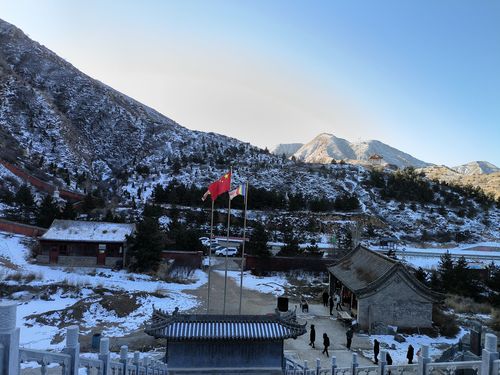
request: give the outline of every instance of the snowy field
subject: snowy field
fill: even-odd
[[[0,277],[7,286],[20,287],[20,291],[13,293],[10,297],[19,301],[17,323],[21,330],[21,344],[26,347],[35,349],[58,348],[63,346],[62,340],[53,340],[64,332],[62,325],[76,323],[80,325],[82,333],[90,333],[97,325],[104,336],[122,336],[140,328],[150,315],[154,306],[171,312],[176,306],[182,311],[190,310],[199,304],[198,299],[182,291],[197,289],[207,282],[207,275],[199,269],[193,273],[191,283],[181,284],[153,280],[150,276],[106,269],[53,267],[32,264],[27,261],[29,250],[26,244],[27,238],[10,234],[0,233]],[[123,301],[122,312],[110,306],[120,297]],[[49,286],[51,294],[46,294]]]

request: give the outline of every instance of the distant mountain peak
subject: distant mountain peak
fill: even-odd
[[[386,144],[377,140],[366,140],[355,142],[350,142],[342,138],[337,137],[330,133],[324,132],[319,134],[309,142],[303,145],[294,152],[293,156],[299,160],[312,163],[330,163],[332,159],[339,160],[344,160],[354,162],[368,162],[371,156],[378,155],[382,156],[384,164],[392,164],[401,168],[410,166],[417,167],[424,167],[430,164],[417,159],[412,156]],[[281,145],[282,149],[290,145]]]
[[[475,174],[489,174],[497,172],[500,172],[500,168],[499,168],[493,164],[486,161],[473,161],[468,163],[451,168],[459,173],[468,175]]]

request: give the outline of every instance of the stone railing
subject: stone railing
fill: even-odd
[[[350,367],[337,367],[336,357],[331,357],[331,368],[321,368],[319,359],[316,360],[316,367],[310,369],[306,360],[303,364],[299,364],[290,359],[286,358],[285,371],[285,375],[449,375],[462,374],[487,375],[500,375],[500,363],[499,354],[497,350],[497,336],[487,333],[485,339],[485,346],[482,352],[482,357],[480,361],[446,362],[431,362],[429,355],[429,350],[428,346],[422,346],[421,351],[421,355],[417,357],[418,363],[414,364],[396,365],[387,365],[387,351],[381,350],[379,364],[375,366],[359,366],[358,361],[357,354],[353,353]]]
[[[19,336],[20,330],[16,325],[17,302],[0,302],[0,375],[20,375],[20,362],[36,361],[40,366],[42,375],[46,375],[48,366],[52,364],[59,366],[61,375],[78,375],[81,368],[87,375],[168,375],[168,369],[166,364],[146,356],[141,359],[140,353],[136,352],[130,358],[127,345],[121,347],[118,360],[112,360],[109,348],[109,338],[101,338],[97,360],[80,356],[79,329],[76,325],[67,328],[65,346],[62,352],[54,352],[21,348],[19,346]],[[307,360],[300,364],[290,359],[286,358],[284,366],[284,374],[289,375],[453,375],[463,373],[479,375],[500,375],[500,365],[499,354],[497,350],[497,337],[492,334],[486,334],[481,361],[445,362],[437,363],[430,360],[428,346],[422,346],[421,355],[417,357],[418,363],[407,365],[387,365],[385,349],[381,351],[379,364],[375,366],[359,366],[357,354],[353,353],[351,365],[347,367],[338,367],[336,357],[332,357],[330,368],[321,368],[321,360],[317,359],[314,367],[309,367]]]
[[[99,348],[98,359],[90,359],[80,355],[79,332],[78,326],[71,326],[67,328],[65,346],[61,353],[56,352],[19,348],[19,337],[20,329],[16,327],[16,321],[17,303],[9,302],[0,302],[0,375],[20,375],[20,363],[34,361],[40,365],[41,375],[46,375],[49,364],[56,364],[61,368],[60,375],[79,375],[80,369],[85,369],[87,374],[108,375],[168,375],[168,369],[166,364],[146,356],[141,359],[139,351],[134,353],[133,358],[129,358],[128,347],[122,345],[119,355],[119,360],[115,361],[111,360],[111,353],[109,349],[109,338],[101,338]]]

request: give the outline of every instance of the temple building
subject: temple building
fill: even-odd
[[[395,326],[401,328],[426,328],[432,326],[432,312],[433,304],[441,299],[441,295],[432,291],[416,279],[413,273],[401,262],[370,250],[362,246],[358,246],[338,261],[328,269],[330,277],[330,292],[340,295],[344,308],[348,308],[352,317],[356,319],[360,329],[368,331],[372,333],[383,332],[386,326]]]
[[[295,338],[306,333],[306,323],[302,324],[297,322],[295,311],[281,312],[277,310],[274,314],[264,315],[192,315],[175,313],[171,314],[155,309],[150,324],[145,328],[146,333],[157,338],[166,339],[166,360],[170,374],[233,374],[237,373],[254,374],[282,374],[285,367],[284,340],[290,338]]]
[[[40,249],[36,257],[38,263],[57,264],[71,266],[105,266],[110,267],[123,266],[126,259],[127,236],[132,235],[135,231],[135,224],[129,224],[101,222],[64,220],[55,219],[48,230],[39,239]]]

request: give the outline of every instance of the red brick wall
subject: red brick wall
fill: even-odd
[[[44,234],[47,230],[47,229],[39,227],[24,224],[8,221],[9,220],[0,219],[0,231],[16,234],[28,236],[33,237],[38,237]]]
[[[201,268],[202,264],[203,253],[200,251],[195,252],[179,251],[162,251],[162,258],[165,260],[175,260],[175,264],[181,266],[187,266],[197,268]]]
[[[38,189],[52,194],[56,189],[56,187],[40,179],[30,175],[22,169],[3,160],[0,160],[0,163],[6,167],[11,172],[25,181]],[[66,190],[60,188],[59,195],[63,198],[73,201],[79,201],[84,199],[84,195]]]
[[[264,271],[266,272],[271,271],[286,271],[299,269],[302,270],[320,272],[326,272],[328,266],[334,263],[335,259],[327,259],[319,257],[275,257],[261,258],[250,255],[246,255],[245,269],[254,271],[257,273]]]

